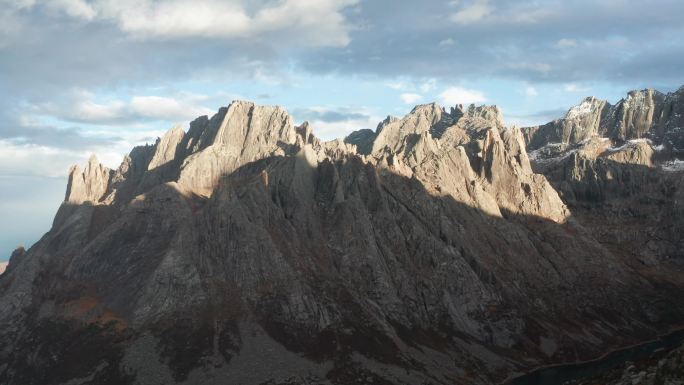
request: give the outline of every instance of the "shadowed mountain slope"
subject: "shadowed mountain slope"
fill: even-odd
[[[193,120],[187,133],[175,127],[153,145],[134,148],[117,170],[109,170],[92,157],[85,169],[71,168],[65,201],[56,215],[52,229],[28,251],[17,250],[0,282],[0,382],[10,384],[90,383],[95,384],[300,384],[490,384],[539,365],[592,358],[609,349],[645,339],[682,321],[684,284],[661,274],[646,275],[620,250],[606,245],[570,211],[547,178],[532,171],[523,130],[505,127],[497,107],[458,106],[448,111],[435,104],[418,106],[404,118],[387,118],[375,132],[362,131],[339,141],[321,142],[307,123],[297,127],[284,109],[237,101],[212,116]]]

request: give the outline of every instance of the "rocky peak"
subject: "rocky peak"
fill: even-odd
[[[0,274],[9,269],[11,269],[19,263],[22,258],[26,255],[26,250],[23,246],[19,246],[12,252],[8,261],[0,263]]]
[[[588,116],[593,116],[597,114],[598,111],[599,115],[601,110],[605,105],[607,101],[600,100],[593,96],[588,96],[579,104],[569,109],[565,116],[565,119],[581,119]]]
[[[345,140],[319,141],[308,123],[295,127],[285,109],[236,101],[213,116],[193,120],[187,133],[175,127],[154,144],[134,148],[115,173],[92,159],[85,169],[71,169],[66,203],[54,227],[0,279],[0,383],[46,383],[55,372],[61,382],[130,383],[243,383],[248,384],[322,382],[342,385],[359,378],[362,383],[492,384],[536,366],[586,359],[657,334],[682,319],[684,284],[670,279],[665,269],[643,273],[628,264],[626,255],[612,250],[639,229],[600,245],[571,215],[545,177],[531,171],[522,130],[504,127],[500,109],[493,107],[458,106],[447,111],[435,104],[419,106],[401,119],[388,118],[374,131],[353,132]],[[637,143],[614,154],[640,157],[644,145]],[[609,174],[621,190],[634,174]],[[673,243],[666,256],[681,255],[681,243]],[[576,164],[586,161],[574,153],[567,157]],[[587,170],[590,183],[603,175]],[[621,217],[629,206],[619,205],[619,214],[603,218]],[[672,216],[682,219],[681,208],[675,205]],[[579,167],[562,167],[558,172],[574,172]],[[663,185],[657,189],[670,195],[671,186]]]
[[[398,174],[419,177],[442,191],[494,215],[501,215],[500,210],[537,215],[557,221],[565,221],[566,209],[546,182],[532,173],[526,153],[523,135],[518,128],[505,129],[501,110],[495,106],[458,105],[447,111],[436,103],[418,105],[402,118],[387,117],[375,131],[363,130],[352,133],[343,140],[324,142],[317,139],[308,121],[295,127],[289,114],[281,107],[256,105],[250,102],[234,101],[226,108],[222,108],[212,117],[200,117],[192,122],[187,133],[175,126],[152,145],[134,149],[115,173],[102,169],[94,159],[84,171],[72,170],[67,202],[104,201],[126,204],[135,197],[165,183],[174,183],[182,193],[208,197],[212,195],[220,179],[251,162],[274,156],[294,156],[306,148],[307,159],[342,159],[349,156],[372,155],[364,161],[388,167]],[[476,189],[464,189],[445,181],[463,179]],[[104,177],[112,174],[111,180]]]
[[[99,202],[104,196],[108,189],[112,171],[100,163],[94,153],[89,159],[87,166],[82,170],[78,165],[72,166],[69,172],[65,202],[72,204],[81,204],[87,202],[95,204]]]
[[[437,127],[450,123],[449,115],[445,112],[443,108],[435,103],[415,106],[410,113],[401,119],[393,119],[389,118],[382,122],[378,130],[377,135],[373,143],[372,150],[373,154],[385,153],[386,154],[399,153],[405,146],[406,141],[412,141],[419,137],[424,133],[429,133]]]
[[[382,131],[383,128],[387,125],[394,122],[399,120],[399,118],[392,116],[388,115],[385,119],[378,123],[377,127],[376,128],[376,134]]]
[[[296,140],[296,133],[292,119],[285,109],[278,106],[256,106],[253,102],[239,101],[233,101],[230,105],[222,123],[218,131],[213,145],[228,148],[236,154],[249,160],[253,160],[264,151],[272,151],[279,143],[294,144]]]
[[[527,127],[523,130],[529,149],[534,150],[551,143],[577,144],[594,136],[605,137],[613,140],[622,141],[647,137],[653,140],[656,145],[672,143],[679,143],[684,145],[684,137],[678,132],[678,128],[684,125],[684,99],[679,91],[667,94],[651,89],[629,91],[627,96],[614,105],[594,97],[585,98],[580,104],[571,108],[564,118],[556,120],[540,126]]]
[[[178,183],[184,188],[201,195],[210,195],[222,175],[228,174],[246,163],[270,156],[292,154],[298,151],[298,140],[301,145],[302,140],[294,126],[292,118],[285,109],[275,106],[258,106],[251,102],[239,101],[233,101],[222,115],[221,111],[217,116],[224,115],[218,127],[210,121],[206,130],[216,130],[213,141],[207,146],[200,146],[198,151],[192,154],[185,159],[181,167]],[[202,133],[201,137],[208,138],[213,135]],[[216,116],[211,120],[217,122]]]
[[[621,100],[615,107],[613,114],[613,121],[608,121],[605,125],[610,137],[622,140],[635,139],[643,137],[650,129],[663,123],[667,118],[662,114],[665,107],[665,96],[661,93],[652,89],[645,89],[643,90],[629,92],[627,97]]]
[[[598,134],[601,125],[602,119],[607,113],[610,106],[606,101],[591,96],[586,98],[578,105],[573,107],[566,113],[565,118],[557,122],[557,136],[552,140],[562,143],[576,143]]]
[[[477,106],[471,103],[465,110],[462,105],[457,106],[461,113],[462,117],[459,119],[474,120],[479,120],[487,122],[497,127],[501,128],[505,126],[504,121],[503,114],[500,108],[495,105],[487,106],[485,105]]]
[[[565,221],[569,214],[567,209],[553,189],[544,178],[532,172],[525,148],[525,142],[521,130],[517,128],[506,129],[500,108],[493,106],[456,106],[448,113],[441,107],[435,104],[419,105],[403,118],[384,123],[373,144],[372,157],[381,165],[385,165],[395,173],[409,177],[415,177],[438,189],[441,194],[446,194],[492,215],[503,216],[501,212],[534,215],[560,222]],[[465,188],[454,181],[464,180],[471,187]]]
[[[219,128],[223,121],[228,111],[228,107],[221,107],[210,119],[206,116],[199,117],[190,123],[190,127],[186,136],[185,143],[185,151],[187,155],[201,151],[213,144]]]
[[[297,143],[299,147],[303,147],[308,144],[312,145],[316,145],[319,141],[315,136],[313,132],[313,128],[309,122],[305,121],[300,125],[296,127],[296,131],[298,136]]]
[[[649,101],[660,98],[664,97],[665,95],[657,90],[650,88],[638,90],[632,90],[627,93],[627,97],[622,100],[626,103],[632,103],[635,108],[642,107]]]
[[[428,133],[433,139],[440,139],[451,126],[458,125],[462,128],[482,128],[495,127],[500,130],[504,127],[503,116],[500,109],[496,106],[476,106],[472,104],[467,107],[460,105],[451,108],[449,112],[436,103],[417,105],[411,112],[401,119],[389,117],[379,124],[376,137],[373,144],[372,152],[377,153],[383,151],[387,153],[397,153],[403,148],[406,141],[414,141],[424,133]]]
[[[168,131],[162,138],[158,139],[155,145],[155,152],[148,166],[149,171],[167,164],[178,158],[179,154],[178,155],[179,148],[185,136],[185,133],[181,126],[176,126]]]
[[[353,132],[348,135],[344,138],[344,142],[355,145],[359,154],[366,155],[370,154],[372,150],[373,143],[376,137],[376,133],[370,129],[362,129]]]
[[[632,139],[617,147],[608,148],[602,155],[607,159],[622,164],[629,164],[650,167],[654,166],[654,157],[655,151],[650,141],[646,139]]]

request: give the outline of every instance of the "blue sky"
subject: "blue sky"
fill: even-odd
[[[152,141],[175,124],[185,124],[197,116],[210,113],[238,98],[285,106],[298,122],[311,121],[318,136],[328,140],[361,128],[372,128],[387,115],[403,115],[416,104],[436,101],[446,106],[460,103],[499,104],[509,124],[536,125],[562,116],[565,110],[590,94],[614,102],[631,89],[650,87],[669,92],[684,84],[684,26],[681,22],[684,6],[681,0],[628,1],[452,0],[401,1],[397,0],[167,0],[0,0],[0,260],[5,259],[18,244],[29,246],[48,230],[64,192],[69,165],[83,162],[94,152],[107,166],[116,167],[132,146]]]

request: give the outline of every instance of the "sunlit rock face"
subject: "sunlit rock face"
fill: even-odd
[[[69,171],[68,183],[65,202],[76,205],[87,202],[96,203],[100,201],[108,190],[111,174],[111,170],[100,164],[96,156],[91,156],[87,165],[83,170],[77,165],[73,166]]]
[[[576,144],[593,137],[605,137],[614,141],[623,142],[628,140],[644,138],[650,139],[656,145],[662,145],[664,151],[684,158],[684,86],[675,92],[666,94],[650,89],[629,92],[627,96],[614,105],[592,97],[586,98],[578,105],[570,109],[565,117],[540,126],[524,128],[523,130],[529,150],[535,150],[550,143]]]
[[[467,107],[457,106],[448,113],[441,107],[435,104],[417,106],[407,117],[380,125],[371,156],[379,165],[387,165],[397,173],[408,178],[415,177],[438,195],[448,195],[457,201],[478,209],[488,214],[500,217],[502,209],[513,214],[538,216],[562,223],[569,214],[560,199],[544,178],[532,173],[525,149],[524,139],[518,128],[505,128],[500,110],[495,107]]]
[[[573,215],[546,177],[534,172],[526,148],[526,131],[507,127],[497,107],[420,105],[403,118],[386,118],[375,131],[361,130],[342,139],[322,142],[308,123],[296,126],[285,109],[237,101],[212,116],[193,120],[187,132],[175,127],[152,145],[135,147],[117,170],[107,170],[93,158],[85,169],[72,168],[65,200],[50,231],[39,242],[13,259],[0,281],[0,384],[46,384],[78,381],[119,384],[179,383],[190,384],[328,383],[333,384],[491,384],[537,365],[592,358],[614,347],[648,338],[682,317],[684,305],[675,299],[684,286],[663,276],[638,274],[623,255],[602,243]],[[648,149],[637,146],[610,154],[612,160],[646,162]],[[605,152],[598,142],[594,152]]]
[[[272,107],[256,106],[252,103],[244,102],[234,102],[228,107],[227,111],[212,140],[207,141],[208,146],[200,151],[193,151],[183,162],[180,173],[179,184],[189,190],[199,194],[207,196],[211,194],[221,176],[229,174],[247,163],[268,157],[292,154],[297,137],[292,119],[285,110],[279,107]]]

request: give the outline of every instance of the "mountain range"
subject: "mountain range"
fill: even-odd
[[[388,117],[374,130],[359,130],[342,139],[321,142],[307,122],[297,126],[284,108],[238,101],[191,122],[187,131],[176,126],[153,144],[133,148],[117,169],[108,169],[93,156],[85,167],[71,167],[65,198],[48,233],[27,250],[17,248],[0,280],[0,384],[500,384],[535,367],[592,359],[617,348],[645,341],[684,324],[684,117],[684,87],[668,95],[652,90],[634,91],[615,105],[589,97],[560,119],[535,127],[507,127],[498,107],[419,105],[403,118]]]

